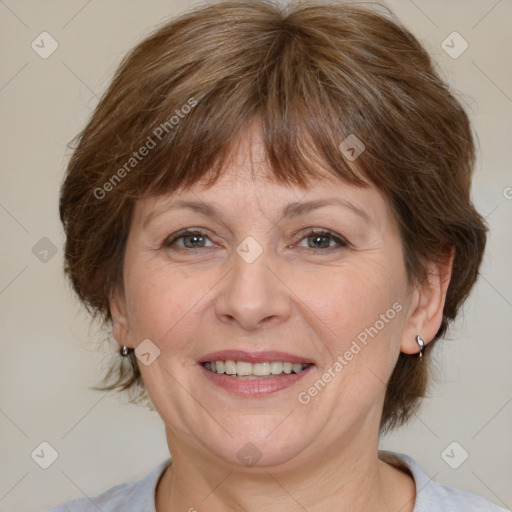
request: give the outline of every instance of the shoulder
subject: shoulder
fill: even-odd
[[[409,471],[415,481],[416,489],[416,499],[414,512],[441,512],[445,511],[454,512],[508,512],[506,509],[502,508],[483,497],[457,488],[441,484],[434,481],[424,472],[416,461],[410,457],[404,454],[387,451],[379,451],[379,458],[391,464],[404,468]]]
[[[143,510],[145,512],[155,512],[155,492],[158,481],[166,468],[172,460],[169,458],[160,464],[146,476],[140,480],[116,485],[93,497],[84,497],[65,502],[55,507],[48,509],[42,512],[98,512],[99,509],[103,512],[139,512]]]

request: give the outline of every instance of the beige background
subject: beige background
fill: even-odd
[[[92,496],[114,484],[142,477],[169,455],[160,417],[139,407],[123,404],[119,396],[88,390],[97,380],[98,357],[95,344],[99,340],[62,277],[62,230],[57,217],[58,191],[67,159],[66,144],[82,128],[124,53],[165,19],[187,9],[193,3],[173,1],[26,1],[0,0],[0,31],[2,39],[0,78],[1,140],[0,222],[2,235],[0,275],[1,346],[0,369],[0,511],[36,511],[75,497]],[[481,278],[465,309],[465,315],[450,332],[451,340],[438,345],[439,381],[412,424],[382,441],[382,447],[404,452],[416,458],[433,479],[481,494],[509,509],[512,505],[512,443],[511,439],[512,399],[511,373],[512,291],[511,267],[512,175],[512,69],[510,63],[512,4],[511,0],[436,0],[422,1],[396,0],[387,2],[433,54],[445,76],[465,100],[481,142],[474,186],[474,199],[479,210],[486,216],[492,230]],[[469,48],[456,60],[445,53],[440,43],[455,30],[469,43]],[[60,46],[48,59],[42,59],[30,46],[42,31],[49,32]],[[35,463],[30,454],[45,440],[58,452],[58,459],[46,470]],[[57,254],[42,263],[31,250],[45,236],[56,246]],[[458,442],[451,459],[461,458],[463,448],[470,456],[458,469],[452,469],[440,455],[452,441]]]

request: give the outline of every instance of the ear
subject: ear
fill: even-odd
[[[419,335],[428,343],[434,338],[441,325],[446,294],[451,277],[453,261],[455,250],[453,249],[441,256],[438,262],[430,262],[427,266],[427,278],[424,283],[419,284],[413,292],[410,308],[410,315],[406,323],[401,344],[401,352],[408,354],[418,353],[420,349],[416,341],[416,336]]]
[[[117,290],[111,294],[110,301],[110,309],[112,320],[114,337],[120,346],[126,346],[130,348],[134,348],[129,332],[129,326],[126,311],[127,311],[125,298],[123,293]]]

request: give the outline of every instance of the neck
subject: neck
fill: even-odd
[[[244,468],[208,456],[181,443],[168,443],[172,447],[173,461],[159,483],[156,502],[157,512],[169,512],[177,510],[208,510],[212,512],[266,509],[284,512],[302,510],[318,512],[328,509],[361,512],[369,510],[386,512],[390,511],[413,512],[415,488],[413,480],[404,473],[381,461],[377,458],[378,435],[371,439],[358,434],[357,438],[341,440],[336,447],[332,445],[322,451],[308,450],[297,456],[308,460],[307,464],[292,461],[276,466]],[[168,431],[168,442],[173,440]]]

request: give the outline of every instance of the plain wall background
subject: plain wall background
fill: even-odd
[[[140,2],[121,0],[68,2],[62,0],[42,1],[0,1],[1,64],[0,77],[1,140],[0,222],[2,233],[0,279],[1,348],[0,367],[0,511],[37,511],[75,497],[92,496],[117,483],[140,478],[168,456],[163,424],[157,414],[137,406],[124,404],[121,396],[87,389],[99,379],[97,344],[100,340],[62,277],[63,234],[57,213],[59,187],[67,160],[66,145],[83,127],[123,55],[157,25],[199,3],[155,0]],[[437,481],[476,492],[509,509],[512,505],[512,443],[511,439],[512,409],[511,362],[512,302],[511,255],[512,188],[512,69],[510,63],[512,2],[491,0],[395,0],[386,2],[429,50],[447,78],[465,102],[481,144],[472,193],[478,210],[486,216],[491,230],[481,277],[458,323],[450,330],[450,341],[438,342],[439,379],[411,424],[382,440],[382,448],[404,452],[416,458],[428,474]],[[42,31],[49,32],[60,46],[48,59],[42,59],[30,46]],[[45,440],[58,451],[58,459],[46,470],[35,463],[30,454]],[[452,469],[440,455],[455,440],[470,456],[458,469]],[[455,60],[440,45],[455,30],[470,44],[467,50]],[[43,236],[49,239],[58,252],[43,263],[32,251]],[[452,456],[461,458],[462,450],[456,446]]]

